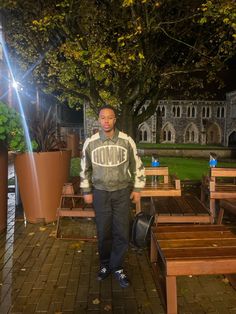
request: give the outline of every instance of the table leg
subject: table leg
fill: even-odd
[[[150,254],[150,259],[151,263],[156,263],[157,261],[157,246],[155,242],[156,242],[152,235],[152,232],[151,234],[151,239]]]
[[[176,276],[166,276],[166,300],[167,310],[167,314],[177,314],[177,291],[176,280]]]
[[[140,201],[139,200],[136,204],[136,213],[137,215],[140,211],[141,213],[141,198]]]
[[[215,219],[215,210],[216,200],[214,199],[210,199],[210,209],[211,219],[211,223],[214,223]]]

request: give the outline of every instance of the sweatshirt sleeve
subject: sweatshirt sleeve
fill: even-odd
[[[128,137],[130,145],[130,171],[134,182],[133,191],[139,191],[145,186],[146,180],[145,174],[144,167],[140,158],[137,151],[136,145],[132,138],[130,137]]]
[[[88,194],[92,193],[92,165],[90,156],[89,151],[89,139],[90,141],[89,137],[85,142],[83,146],[82,154],[81,159],[81,163],[80,182],[80,186],[84,194]]]

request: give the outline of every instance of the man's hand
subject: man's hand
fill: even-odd
[[[132,192],[130,196],[130,200],[131,199],[133,203],[138,203],[140,200],[140,192]]]
[[[84,195],[83,195],[85,203],[90,204],[94,203],[93,202],[93,194],[86,194]]]

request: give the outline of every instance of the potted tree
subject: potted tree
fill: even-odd
[[[50,107],[47,113],[41,112],[28,121],[30,137],[33,139],[33,147],[32,151],[22,152],[15,155],[15,168],[17,176],[21,198],[24,210],[26,220],[31,223],[43,222],[48,223],[56,220],[56,216],[57,208],[59,205],[63,184],[68,181],[71,156],[71,151],[63,149],[60,141],[57,136],[57,129],[55,121],[55,113],[53,113],[53,107]]]
[[[0,102],[0,171],[1,175],[0,184],[0,232],[6,229],[7,223],[7,204],[8,182],[8,150],[22,150],[25,148],[24,143],[24,136],[19,114],[12,108],[8,107],[4,102]]]

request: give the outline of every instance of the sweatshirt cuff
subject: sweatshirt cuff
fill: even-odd
[[[92,194],[92,190],[87,188],[86,189],[82,189],[82,194],[85,195]]]
[[[133,188],[133,192],[140,192],[142,190],[139,188]]]

